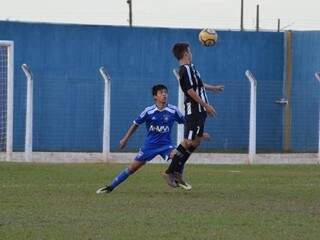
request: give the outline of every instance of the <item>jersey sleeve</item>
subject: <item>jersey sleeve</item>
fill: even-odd
[[[181,66],[179,72],[180,80],[180,84],[181,88],[185,94],[188,90],[192,88],[193,84],[192,80],[190,67],[187,65],[183,65],[185,66]]]
[[[133,122],[134,124],[139,125],[145,122],[146,120],[147,110],[145,109]]]
[[[175,120],[180,124],[184,123],[185,121],[184,115],[182,114],[178,108],[176,108],[175,116]]]

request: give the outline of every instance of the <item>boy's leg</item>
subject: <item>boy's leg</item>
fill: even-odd
[[[211,138],[209,134],[205,132],[202,137],[197,137],[199,138],[197,142],[192,144],[190,148],[189,146],[187,153],[184,158],[184,162],[183,164],[179,166],[178,171],[181,174],[183,174],[183,170],[184,170],[185,163],[189,158],[196,148],[200,145],[202,141],[207,141],[211,139],[209,138]],[[172,155],[171,159],[173,157]]]
[[[100,193],[108,193],[112,191],[119,185],[123,182],[132,174],[142,167],[142,166],[147,162],[134,160],[129,166],[120,172],[118,174],[112,181],[110,185],[106,185],[106,186],[99,189],[97,191],[98,195]]]
[[[143,166],[146,162],[144,161],[140,161],[134,160],[127,168],[122,171],[114,178],[112,182],[109,186],[113,189],[115,188],[128,178],[130,175],[134,173]]]
[[[177,180],[176,176],[178,172],[178,171],[181,167],[183,157],[187,154],[187,146],[184,145],[188,144],[188,142],[184,140],[175,150],[175,152],[173,156],[170,164],[166,171],[162,173],[162,175],[166,181],[168,185],[172,187],[176,187],[179,186],[179,185],[176,180]],[[189,186],[187,190],[188,190],[192,189],[190,187],[192,186]],[[182,185],[182,181],[178,181],[181,183]]]
[[[186,190],[191,190],[192,188],[192,186],[183,180],[182,176],[183,168],[185,166],[181,165],[183,166],[179,166],[178,170],[182,172],[175,172],[173,176],[174,176],[173,180],[177,186],[178,186]],[[169,158],[175,157],[174,156],[176,152],[172,149],[169,149],[171,150],[166,153],[165,154],[166,157],[163,157],[164,159]],[[168,175],[167,174],[163,174],[166,179]]]
[[[174,173],[175,178],[175,182],[176,182],[178,186],[188,191],[192,189],[192,186],[184,180],[183,176],[183,172],[185,164],[188,159],[192,153],[192,152],[197,148],[192,145],[191,146],[187,148],[186,152],[180,157],[178,166]],[[191,142],[194,144],[194,141]]]
[[[180,158],[178,167],[176,172],[180,173],[182,176],[185,164],[191,155],[200,144],[200,138],[199,141],[196,137],[195,141],[193,141],[187,149],[185,154]]]
[[[180,151],[181,154],[173,157],[173,161],[175,161],[168,169],[166,173],[169,175],[172,174],[174,175],[177,185],[182,187],[186,185],[186,183],[183,179],[182,173],[186,162],[189,158],[192,153],[200,144],[203,136],[204,130],[204,125],[206,117],[204,114],[203,116],[195,117],[187,119],[185,127],[185,137],[184,141],[180,144],[178,148],[181,146],[181,144],[184,148],[183,151]],[[190,188],[186,189],[191,190],[191,186],[192,185],[188,184]],[[177,152],[179,153],[179,151],[177,148]]]
[[[172,157],[176,155],[172,153],[176,150],[175,149],[172,145],[168,145],[161,148],[159,148],[159,150],[158,154],[161,155],[162,158],[167,161],[170,159],[172,164]],[[175,181],[175,179],[173,174],[168,174],[165,172],[163,172],[159,173],[163,176],[166,181],[168,185],[174,188],[178,187],[178,186]]]
[[[198,146],[200,142],[197,137],[202,137],[203,132],[204,130],[204,126],[205,116],[189,115],[191,116],[186,117],[186,121],[184,127],[184,139],[181,143],[176,149],[176,153],[172,159],[171,163],[166,171],[167,174],[173,174],[179,170],[189,157],[194,150],[193,146]],[[191,149],[191,151],[187,150]]]
[[[124,181],[132,174],[142,167],[146,162],[151,160],[152,159],[156,156],[154,152],[147,149],[140,149],[139,153],[137,155],[134,160],[127,168],[120,172],[118,174],[113,180],[110,185],[107,185],[97,190],[96,193],[108,193],[112,191],[120,184]]]
[[[174,174],[175,171],[179,168],[180,160],[186,153],[187,155],[187,150],[188,146],[185,146],[189,143],[184,140],[180,145],[176,148],[175,153],[172,158],[172,160],[169,166],[165,172],[167,174]]]
[[[204,128],[206,117],[206,115],[200,115],[200,116],[191,120],[189,125],[192,125],[189,128],[188,136],[190,136],[191,131],[193,133],[191,139],[192,140],[190,144],[188,144],[187,149],[185,154],[180,158],[177,170],[176,172],[181,172],[181,169],[183,169],[186,162],[194,151],[200,144],[202,140],[203,139],[207,139],[211,136],[206,133],[204,133]],[[187,133],[185,133],[186,137]]]

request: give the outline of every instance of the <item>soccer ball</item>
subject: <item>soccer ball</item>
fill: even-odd
[[[207,47],[215,45],[218,39],[218,35],[214,29],[207,28],[202,30],[201,30],[199,34],[199,40],[201,44]]]

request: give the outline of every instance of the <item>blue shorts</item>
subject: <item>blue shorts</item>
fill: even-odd
[[[150,148],[152,147],[145,147],[145,146],[141,148],[140,149],[136,157],[135,156],[135,160],[140,161],[146,162],[151,160],[158,155],[160,155],[163,159],[167,161],[170,157],[170,154],[173,149],[174,151],[174,146],[170,145],[165,145],[165,146]]]

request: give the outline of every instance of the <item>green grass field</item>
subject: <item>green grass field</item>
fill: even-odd
[[[149,165],[130,178],[111,194],[99,195],[95,193],[96,189],[115,176],[125,166],[116,164],[22,164],[1,162],[0,170],[0,239],[115,239],[238,239],[252,240],[263,239],[291,240],[296,239],[320,239],[320,166],[237,166],[187,165],[186,173],[194,189],[189,192],[168,187],[159,174],[166,165]]]

